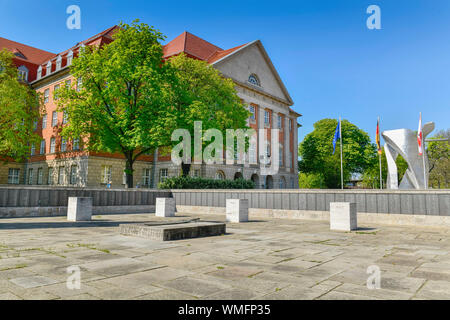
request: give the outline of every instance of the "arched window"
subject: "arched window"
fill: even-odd
[[[28,68],[23,65],[18,68],[18,76],[19,80],[24,81],[28,81]]]
[[[58,56],[56,60],[56,70],[60,70],[62,65],[62,57],[60,56]]]
[[[223,171],[220,170],[216,172],[215,177],[216,180],[225,180],[225,175]]]
[[[251,74],[248,79],[248,82],[254,85],[259,86],[260,86],[260,83],[258,78],[255,74]]]
[[[66,66],[70,66],[72,64],[73,56],[73,52],[74,51],[70,50],[67,55],[67,61]]]
[[[46,76],[47,76],[51,73],[51,69],[52,65],[51,61],[48,61],[47,65],[46,66]]]

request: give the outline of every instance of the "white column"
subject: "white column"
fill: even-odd
[[[294,164],[294,173],[297,173],[298,171],[298,134],[297,119],[293,119],[294,140],[294,142],[293,158]]]
[[[289,119],[290,119],[287,115],[285,118],[285,135],[284,142],[285,160],[285,165],[286,169],[292,168],[291,167],[291,163],[289,162],[290,146],[290,138],[289,123]]]

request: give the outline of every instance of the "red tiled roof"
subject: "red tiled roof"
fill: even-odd
[[[216,52],[222,49],[194,35],[186,31],[174,39],[164,46],[164,57],[166,58],[183,52],[190,56],[194,57],[201,60],[206,60]]]
[[[42,50],[23,44],[10,40],[0,37],[0,49],[6,48],[8,50],[14,53],[19,53],[25,57],[25,59],[19,55],[15,55],[17,59],[21,59],[36,64],[41,64],[46,61],[55,56],[55,54]]]
[[[244,44],[227,50],[223,50],[217,51],[211,56],[209,57],[207,61],[211,64],[234,52],[239,49],[245,46],[247,44]]]

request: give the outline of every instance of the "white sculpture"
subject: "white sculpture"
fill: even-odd
[[[428,159],[424,148],[423,156],[419,155],[418,148],[417,135],[414,131],[406,129],[384,131],[382,135],[386,143],[384,147],[388,165],[387,186],[388,189],[425,189],[427,186],[425,182],[428,181],[429,170]],[[401,155],[408,164],[408,168],[405,173],[399,186],[397,175],[397,167],[395,161],[398,155]],[[435,126],[434,121],[424,124],[422,131],[423,133],[423,140],[425,141],[426,136],[433,131]]]

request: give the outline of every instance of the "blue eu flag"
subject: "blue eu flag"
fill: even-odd
[[[336,143],[339,138],[340,138],[340,123],[339,120],[335,131],[333,142],[333,156],[335,152]]]

